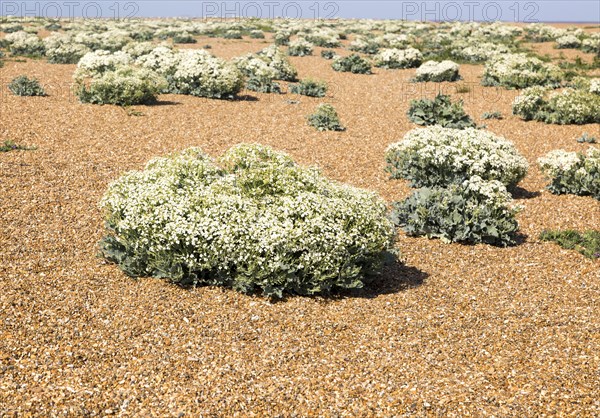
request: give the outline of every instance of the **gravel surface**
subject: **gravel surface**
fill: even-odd
[[[461,65],[462,82],[441,84],[445,92],[464,99],[466,112],[491,131],[512,140],[532,165],[517,197],[525,209],[518,215],[524,242],[513,248],[451,244],[399,234],[398,243],[406,264],[387,267],[381,286],[327,298],[292,297],[277,303],[213,286],[186,290],[157,279],[132,279],[97,256],[97,244],[104,232],[98,202],[109,182],[128,170],[141,168],[148,159],[196,145],[215,156],[239,142],[260,142],[290,153],[299,163],[318,165],[329,178],[378,191],[388,201],[400,200],[411,192],[405,181],[389,180],[384,170],[384,149],[414,127],[405,116],[411,98],[435,96],[435,84],[408,84],[415,70],[375,70],[371,76],[334,72],[316,47],[314,57],[291,58],[301,77],[311,76],[331,83],[330,95],[323,99],[249,92],[242,101],[218,101],[175,95],[161,95],[159,105],[136,107],[144,116],[130,116],[120,107],[79,104],[69,91],[74,65],[51,65],[41,61],[7,62],[1,70],[0,139],[39,147],[35,150],[0,153],[0,416],[311,416],[351,417],[372,416],[516,416],[600,416],[600,277],[598,263],[536,238],[544,228],[600,229],[600,204],[594,198],[550,195],[535,160],[552,149],[585,150],[588,145],[575,142],[584,133],[599,136],[599,125],[562,126],[522,121],[511,113],[511,102],[518,92],[479,86],[483,66]],[[306,117],[321,102],[333,103],[347,132],[319,132],[306,125]],[[38,77],[49,93],[49,97],[16,98],[7,91],[6,84],[20,73]],[[203,38],[196,45],[212,44],[214,54],[227,58],[266,47],[260,40],[231,41]],[[481,114],[499,110],[505,119],[481,121]],[[455,94],[458,85],[471,86],[469,93]]]

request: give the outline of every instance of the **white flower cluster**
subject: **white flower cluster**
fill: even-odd
[[[419,66],[422,62],[423,56],[419,50],[410,47],[406,49],[381,49],[378,54],[375,55],[373,59],[376,66],[385,68],[394,69],[413,68]]]
[[[453,81],[459,79],[459,65],[451,61],[447,60],[439,62],[431,60],[422,64],[416,71],[415,81],[430,81],[434,82]]]
[[[556,39],[557,47],[562,49],[565,48],[578,48],[582,45],[582,41],[574,35],[570,34],[559,37],[559,38]]]
[[[234,58],[233,62],[242,73],[247,77],[253,77],[265,81],[271,81],[277,79],[279,72],[268,64],[265,60],[259,58],[252,54],[248,54],[241,57]]]
[[[79,61],[74,76],[75,80],[80,80],[85,78],[98,76],[107,71],[115,71],[118,67],[131,64],[132,61],[131,56],[124,52],[118,51],[113,53],[105,50],[97,50],[97,51],[86,53]]]
[[[266,294],[281,296],[281,292],[316,293],[329,290],[332,286],[351,287],[361,286],[360,280],[379,260],[383,251],[390,247],[394,233],[393,226],[386,216],[386,204],[373,193],[329,181],[314,169],[298,167],[289,157],[262,146],[243,144],[233,148],[224,155],[221,168],[199,149],[189,149],[173,157],[156,159],[148,163],[144,171],[129,172],[110,185],[101,202],[112,237],[104,251],[109,257],[112,249],[125,250],[131,259],[127,266],[139,266],[129,274],[166,277],[174,281],[225,284],[246,292],[260,287]]]
[[[258,52],[257,57],[263,60],[272,68],[277,71],[277,79],[287,81],[295,81],[297,77],[297,71],[289,61],[284,53],[275,45],[272,45]]]
[[[83,44],[74,42],[72,36],[64,34],[54,33],[43,39],[45,47],[45,53],[49,63],[64,64],[73,64],[78,63],[81,58],[87,53],[90,52],[90,48]]]
[[[324,28],[315,31],[311,31],[303,35],[306,40],[311,43],[318,46],[328,48],[333,48],[341,46],[338,32],[332,29]]]
[[[560,91],[554,91],[546,97],[549,89],[539,86],[524,89],[521,94],[513,100],[513,112],[526,120],[541,120],[547,123],[564,124],[575,124],[600,123],[600,96],[593,91],[598,84],[597,80],[582,80],[577,88],[567,88]]]
[[[507,190],[504,184],[496,180],[483,180],[479,175],[475,175],[461,183],[467,190],[477,193],[486,201],[496,206],[512,206],[513,198]]]
[[[135,62],[140,66],[151,69],[162,75],[166,75],[174,73],[179,62],[179,53],[166,45],[159,45],[154,48],[148,53],[137,58]]]
[[[474,38],[467,41],[454,42],[451,52],[453,56],[467,61],[476,62],[482,62],[499,55],[509,53],[509,48],[502,44],[486,42],[481,39]]]
[[[502,86],[510,88],[524,88],[536,85],[558,85],[562,80],[564,75],[561,69],[553,64],[545,63],[534,57],[529,57],[525,54],[520,53],[516,54],[507,54],[495,56],[486,63],[484,70],[482,84],[490,86]]]
[[[4,40],[8,42],[10,52],[14,55],[43,55],[45,48],[43,41],[34,34],[30,34],[24,31],[18,31],[16,32],[10,33],[5,36]]]
[[[591,195],[597,199],[600,199],[600,185],[598,181],[598,173],[600,173],[600,150],[594,147],[589,147],[586,154],[558,150],[554,150],[550,152],[544,157],[538,158],[538,163],[542,172],[552,181],[548,187],[551,192],[559,194],[566,193],[570,193],[580,195]]]
[[[596,52],[600,51],[600,33],[597,32],[592,34],[589,38],[583,40],[582,42],[581,49],[585,52],[593,53]]]
[[[186,94],[203,97],[216,98],[231,98],[242,90],[244,79],[242,73],[233,65],[222,59],[213,56],[204,50],[198,50],[191,49],[178,52],[179,60],[175,72],[172,77],[172,86],[175,92],[181,94]]]
[[[131,42],[123,46],[122,51],[130,55],[134,59],[138,58],[145,55],[151,54],[157,46],[157,45],[151,42]],[[167,46],[163,44],[162,46]]]
[[[527,160],[519,154],[513,143],[504,138],[489,132],[473,128],[461,129],[444,128],[436,124],[425,128],[409,131],[400,142],[392,144],[388,147],[386,154],[389,169],[394,177],[409,179],[417,186],[444,185],[453,182],[470,178],[476,175],[486,180],[497,180],[506,185],[514,185],[524,177],[528,168]]]
[[[562,150],[551,150],[546,156],[538,158],[538,163],[543,172],[551,177],[555,177],[564,172],[573,171],[574,168],[578,168],[581,160],[579,154],[576,152],[569,152]]]
[[[589,91],[594,94],[600,95],[600,79],[598,78],[594,79],[593,78],[590,82],[590,86]]]
[[[290,42],[288,49],[288,54],[292,56],[302,56],[311,55],[313,51],[313,44],[302,38],[298,38]]]
[[[381,36],[376,38],[376,41],[382,46],[389,48],[398,49],[402,49],[407,47],[411,41],[411,37],[405,34],[386,33]]]

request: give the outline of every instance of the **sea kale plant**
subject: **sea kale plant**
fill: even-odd
[[[231,287],[245,293],[260,291],[266,296],[281,298],[285,293],[307,295],[328,293],[336,289],[360,288],[379,271],[387,251],[393,246],[394,227],[386,215],[386,203],[372,192],[336,183],[325,178],[317,169],[300,167],[288,156],[263,146],[242,144],[232,148],[216,162],[197,148],[188,149],[179,154],[150,161],[143,171],[128,172],[109,186],[100,204],[105,216],[107,234],[100,244],[102,253],[130,276],[152,276],[183,285],[215,285]]]
[[[325,97],[327,90],[327,83],[307,78],[302,80],[297,84],[290,85],[290,92],[294,94],[304,95],[311,97]]]
[[[313,45],[309,42],[304,39],[297,39],[289,43],[288,51],[288,55],[293,56],[301,56],[299,57],[305,56],[312,55],[313,49]]]
[[[554,124],[577,124],[600,123],[600,95],[595,88],[600,81],[597,79],[581,83],[576,87],[569,87],[559,91],[550,92],[548,87],[535,86],[525,89],[514,99],[512,107],[513,113],[526,120],[536,120]]]
[[[447,60],[439,62],[431,60],[424,63],[416,70],[416,74],[413,80],[416,82],[450,82],[460,80],[459,69],[459,65],[451,61]]]
[[[438,125],[450,128],[463,129],[476,126],[472,119],[464,112],[462,100],[458,102],[452,103],[449,95],[438,94],[433,100],[427,99],[422,99],[412,100],[408,112],[409,120],[414,123],[425,126],[432,125]]]
[[[375,66],[388,69],[401,69],[418,67],[422,62],[423,56],[419,50],[410,47],[406,49],[401,49],[389,48],[383,49],[373,58]]]
[[[100,76],[87,80],[79,80],[77,84],[77,93],[81,102],[85,103],[102,104],[110,104],[122,106],[128,106],[140,104],[150,104],[156,101],[157,95],[167,87],[167,82],[163,77],[150,70],[131,66],[122,66],[113,71],[106,71]]]
[[[344,131],[345,127],[341,123],[338,115],[335,109],[332,105],[328,104],[320,104],[314,113],[308,116],[308,124],[316,128],[320,131]]]
[[[8,85],[9,90],[16,96],[44,96],[46,95],[45,91],[36,78],[28,78],[27,76],[21,75],[12,80]]]
[[[411,180],[411,187],[420,187],[447,186],[452,183],[460,183],[477,175],[484,180],[496,180],[508,187],[516,185],[526,174],[528,167],[526,159],[518,153],[513,143],[492,133],[474,128],[458,129],[446,128],[435,125],[409,131],[400,142],[391,144],[386,151],[387,170],[393,178]]]
[[[430,238],[439,238],[446,242],[481,243],[502,246],[514,244],[518,225],[515,215],[520,208],[514,205],[511,197],[502,183],[496,180],[486,181],[476,175],[458,184],[452,184],[447,187],[426,187],[416,190],[406,200],[392,204],[391,219],[409,235],[414,236],[424,235]]]
[[[522,53],[516,54],[507,54],[497,55],[486,63],[484,70],[482,81],[482,85],[487,86],[500,86],[508,88],[522,89],[527,87],[536,86],[541,86],[558,87],[564,78],[564,74],[560,68],[550,63],[545,63],[539,59],[534,57],[530,57]]]
[[[12,55],[31,56],[39,57],[44,55],[45,51],[44,42],[39,37],[34,34],[31,34],[24,31],[19,31],[10,33],[5,36],[4,41],[8,44],[8,48]]]
[[[357,54],[353,54],[349,56],[335,58],[332,64],[332,68],[336,71],[341,72],[350,72],[354,74],[371,74],[371,65],[369,61],[363,58]]]
[[[590,147],[586,154],[561,150],[553,150],[543,157],[538,159],[538,163],[542,172],[551,181],[547,187],[552,193],[559,194],[591,195],[593,197],[600,200],[600,150],[594,147]]]

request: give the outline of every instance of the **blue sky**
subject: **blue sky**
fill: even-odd
[[[600,0],[556,0],[534,1],[512,0],[404,1],[371,1],[345,0],[341,1],[293,0],[228,1],[184,0],[163,1],[155,0],[68,0],[46,1],[0,0],[0,15],[28,16],[39,15],[50,17],[101,17],[105,18],[124,17],[252,17],[325,18],[362,18],[385,19],[430,20],[469,20],[490,21],[499,20],[511,22],[587,22],[600,23]]]

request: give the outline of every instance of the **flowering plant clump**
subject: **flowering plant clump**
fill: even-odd
[[[316,128],[320,131],[344,131],[345,127],[340,123],[339,117],[335,109],[332,105],[328,104],[320,104],[314,113],[308,116],[308,124]]]
[[[594,33],[588,38],[583,40],[582,43],[581,47],[582,51],[589,53],[595,53],[600,56],[600,33]]]
[[[338,33],[333,30],[328,30],[323,29],[308,33],[305,35],[305,39],[309,42],[317,46],[327,48],[336,48],[341,46],[340,41],[340,37]]]
[[[400,142],[391,144],[386,151],[387,170],[393,178],[400,178],[410,180],[413,187],[447,186],[452,183],[459,183],[476,175],[485,180],[497,180],[507,186],[515,186],[525,175],[529,166],[526,159],[518,153],[512,142],[491,133],[473,128],[459,129],[446,128],[435,125],[426,128],[409,131]]]
[[[563,194],[590,195],[597,199],[600,199],[600,150],[591,146],[585,154],[556,150],[550,152],[544,157],[538,159],[538,163],[542,172],[549,178],[551,182],[547,187],[553,194]]]
[[[570,34],[559,37],[560,38],[556,38],[557,48],[562,49],[576,49],[582,46],[582,42],[579,38],[574,35]]]
[[[6,35],[4,39],[9,45],[8,48],[12,55],[37,56],[42,56],[45,52],[45,47],[43,41],[34,34],[30,34],[24,31],[17,31]]]
[[[358,38],[351,42],[348,48],[352,51],[359,52],[371,55],[378,53],[380,45],[377,39],[375,38],[358,37]]]
[[[413,81],[420,82],[425,82],[429,81],[434,82],[442,82],[446,81],[450,82],[455,81],[460,79],[459,72],[459,65],[451,61],[447,60],[442,62],[432,61],[428,61],[422,64],[416,71],[416,75]]]
[[[454,42],[450,45],[452,46],[451,53],[453,57],[474,63],[483,62],[493,57],[503,54],[509,53],[509,49],[506,45],[483,41],[480,39],[470,39],[472,40],[461,42]]]
[[[291,32],[287,31],[279,31],[274,34],[274,41],[275,45],[282,46],[288,45],[290,41],[291,36]]]
[[[71,37],[63,34],[53,33],[53,34],[43,39],[43,41],[45,48],[45,53],[49,63],[58,64],[76,64],[86,53],[90,52],[90,48],[83,44],[73,42]]]
[[[565,76],[560,68],[552,64],[548,64],[543,62],[537,58],[529,57],[524,54],[505,54],[496,56],[486,63],[482,80],[482,85],[487,86],[502,86],[508,88],[515,88],[519,89],[539,85],[557,87]]]
[[[221,158],[219,166],[198,148],[188,149],[179,154],[150,161],[143,171],[131,171],[110,185],[100,204],[105,214],[108,233],[101,243],[101,252],[130,276],[153,276],[184,285],[201,284],[227,286],[245,293],[261,290],[268,297],[282,297],[284,293],[308,295],[329,292],[337,288],[359,288],[381,267],[385,253],[393,244],[394,229],[386,214],[386,204],[374,193],[333,182],[323,177],[316,169],[299,167],[288,156],[263,146],[242,144],[231,149]]]
[[[249,90],[266,93],[280,93],[281,89],[278,83],[273,81],[278,78],[279,72],[275,69],[271,67],[263,60],[251,54],[246,55],[233,60],[234,65],[238,68],[247,79],[246,86]]]
[[[289,43],[288,51],[288,55],[293,56],[303,56],[312,55],[313,49],[313,44],[303,39],[297,39]]]
[[[321,57],[322,57],[328,60],[333,59],[338,55],[332,50],[322,50],[321,53]]]
[[[261,30],[251,30],[249,34],[249,37],[253,39],[264,39],[265,37],[264,32]]]
[[[339,57],[335,58],[332,64],[332,68],[336,71],[341,72],[350,72],[354,74],[371,74],[371,65],[369,61],[361,57],[357,54],[353,54],[345,57]]]
[[[573,88],[567,88],[560,92],[553,92],[548,94],[549,89],[542,87],[531,87],[524,90],[513,102],[512,109],[514,114],[521,116],[525,120],[539,120],[547,123],[562,124],[577,124],[600,123],[600,95],[595,93],[596,80],[591,80]]]
[[[102,75],[104,72],[116,70],[118,67],[131,64],[132,59],[128,54],[123,52],[112,52],[104,50],[97,50],[97,51],[86,53],[79,61],[74,76],[76,80],[88,77],[94,77]]]
[[[286,81],[296,81],[297,77],[297,71],[289,61],[285,54],[275,45],[272,45],[262,50],[256,55],[263,60],[272,68],[277,72],[276,79]]]
[[[422,63],[423,57],[420,51],[414,48],[408,48],[406,49],[383,49],[373,58],[375,66],[390,69],[401,69],[418,67]]]
[[[600,95],[600,79],[594,79],[590,81],[590,83],[589,92],[595,94]]]
[[[502,183],[494,180],[486,181],[477,175],[461,183],[442,187],[422,188],[416,191],[404,201],[395,203],[392,207],[391,217],[395,224],[401,227],[408,235],[419,236],[424,235],[430,238],[439,238],[446,242],[485,243],[500,246],[514,245],[518,224],[515,216],[521,208],[512,205],[512,198]]]
[[[215,57],[203,50],[186,50],[179,53],[179,61],[171,80],[173,93],[220,99],[232,98],[241,91],[244,85],[244,81],[242,73],[232,64],[227,63],[225,60]]]
[[[123,106],[127,106],[141,104],[147,104],[155,102],[158,94],[166,88],[167,84],[164,78],[151,70],[129,66],[122,66],[112,71],[107,71],[98,76],[93,78],[88,82],[80,81],[77,85],[77,93],[82,103],[105,104],[111,104]]]
[[[130,55],[134,60],[142,56],[150,54],[154,51],[157,45],[151,42],[131,42],[123,47],[122,51]]]
[[[503,184],[496,180],[486,181],[477,175],[459,184],[453,184],[447,187],[425,187],[417,190],[405,200],[393,204],[391,215],[393,222],[404,230],[408,235],[419,236],[424,235],[430,238],[439,238],[446,242],[458,242],[481,243],[502,246],[513,244],[519,225],[515,217],[520,208],[512,204],[512,199]]]

